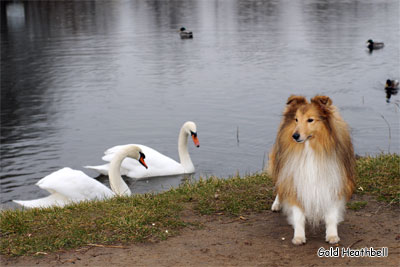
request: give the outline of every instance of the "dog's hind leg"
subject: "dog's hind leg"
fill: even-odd
[[[281,210],[281,205],[279,200],[279,196],[277,195],[271,207],[272,212],[273,211],[277,211],[276,212]]]
[[[298,207],[294,205],[290,206],[291,212],[289,216],[289,221],[292,225],[294,229],[294,236],[291,242],[295,245],[301,245],[305,243],[306,243],[305,230],[305,216],[302,210]]]

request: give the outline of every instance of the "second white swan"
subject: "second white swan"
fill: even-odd
[[[193,173],[195,169],[189,154],[187,145],[189,136],[191,136],[195,146],[199,147],[200,146],[197,134],[197,128],[194,122],[189,121],[184,123],[180,131],[178,141],[178,148],[180,163],[179,163],[172,159],[147,146],[135,144],[142,149],[143,153],[147,154],[149,167],[148,169],[141,169],[137,161],[127,158],[122,162],[120,171],[122,175],[137,179],[150,177],[174,175],[186,173]],[[105,154],[102,159],[109,162],[113,158],[114,154],[128,145],[118,145],[120,146],[115,146],[105,151]],[[110,167],[109,163],[97,166],[85,166],[85,167],[96,171],[102,174],[106,175]]]
[[[109,180],[112,191],[103,184],[80,171],[66,167],[50,174],[38,181],[36,185],[52,194],[43,198],[31,200],[12,200],[16,203],[25,207],[31,208],[40,207],[44,208],[46,207],[57,206],[62,207],[68,204],[79,202],[86,200],[100,200],[112,197],[116,195],[123,196],[127,196],[131,195],[131,191],[121,177],[120,171],[119,171],[121,163],[125,157],[133,159],[141,164],[147,169],[147,166],[144,160],[145,155],[139,147],[132,145],[128,145],[116,153],[111,161],[110,165]]]

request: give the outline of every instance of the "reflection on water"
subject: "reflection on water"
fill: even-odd
[[[300,94],[311,97],[317,94],[329,95],[351,127],[357,154],[375,154],[388,149],[388,127],[382,116],[389,122],[391,130],[391,152],[399,152],[399,97],[390,91],[390,104],[382,101],[386,94],[382,82],[388,77],[399,78],[399,2],[395,0],[372,1],[347,1],[311,0],[300,2],[271,0],[265,1],[238,0],[234,1],[194,1],[139,0],[135,1],[1,1],[1,202],[6,203],[13,199],[30,199],[48,195],[33,184],[52,171],[67,166],[81,170],[83,165],[99,165],[103,151],[113,145],[132,143],[146,144],[177,160],[177,138],[183,121],[192,120],[197,123],[201,148],[196,150],[190,145],[190,152],[197,171],[194,177],[215,175],[226,176],[261,171],[266,152],[273,144],[283,107],[289,94]],[[129,182],[133,192],[160,191],[179,184],[184,177],[176,176]],[[369,53],[364,41],[372,38],[386,42],[383,49]],[[178,30],[182,25],[194,32],[194,39],[180,40]],[[94,177],[94,172],[84,171]]]
[[[386,98],[386,102],[389,103],[390,103],[390,99],[392,95],[397,95],[398,91],[399,83],[397,80],[392,80],[388,79],[386,82],[385,86]]]
[[[386,97],[386,102],[389,103],[390,103],[390,99],[392,95],[397,95],[398,91],[398,89],[386,88],[385,87]]]

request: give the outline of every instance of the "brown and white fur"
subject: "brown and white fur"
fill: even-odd
[[[303,96],[290,96],[277,134],[276,141],[269,156],[268,174],[274,179],[277,195],[271,209],[276,212],[282,208],[294,230],[293,244],[298,245],[306,243],[305,230],[305,224],[307,220],[313,227],[317,225],[322,221],[326,223],[326,242],[333,244],[340,241],[337,229],[338,223],[342,221],[346,202],[351,197],[355,184],[355,160],[353,147],[347,125],[328,96],[316,96],[309,102]]]

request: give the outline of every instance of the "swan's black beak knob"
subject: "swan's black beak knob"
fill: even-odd
[[[145,154],[141,152],[139,152],[140,156],[139,161],[141,165],[143,165],[147,170],[148,168],[148,167],[144,160],[145,158]]]
[[[193,132],[191,132],[191,135],[194,143],[196,147],[200,147],[200,145],[197,135],[197,133]]]

